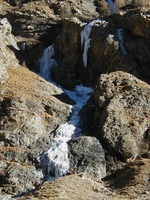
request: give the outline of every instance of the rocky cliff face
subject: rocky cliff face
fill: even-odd
[[[137,195],[141,200],[149,199],[150,131],[150,88],[149,84],[150,76],[150,61],[149,57],[150,51],[150,24],[149,1],[123,1],[116,0],[114,5],[110,2],[115,8],[112,12],[108,1],[102,0],[92,1],[88,0],[82,1],[75,0],[67,1],[13,1],[0,1],[0,83],[0,187],[1,195],[7,195],[3,199],[12,199],[22,192],[29,192],[35,188],[35,192],[19,199],[79,199],[79,192],[82,199],[137,199]],[[68,143],[70,167],[69,176],[63,177],[52,183],[43,183],[43,174],[38,169],[37,156],[43,151],[50,147],[57,127],[68,120],[71,112],[69,104],[75,104],[63,92],[60,88],[46,81],[38,76],[39,68],[39,59],[42,55],[44,49],[54,42],[55,53],[54,57],[58,62],[52,73],[53,79],[66,88],[73,89],[78,84],[90,85],[94,88],[94,92],[89,102],[81,111],[84,126],[83,135],[75,139],[71,139]],[[97,18],[101,20],[91,21]]]
[[[52,133],[60,123],[65,122],[70,113],[70,109],[68,105],[58,100],[54,95],[61,96],[62,92],[63,91],[52,84],[48,83],[38,76],[27,69],[26,67],[20,66],[15,54],[19,49],[16,43],[16,39],[11,33],[11,26],[5,18],[1,20],[1,57],[0,61],[2,66],[0,92],[1,96],[0,101],[0,139],[1,137],[0,145],[1,171],[0,175],[2,189],[1,193],[6,193],[9,189],[9,193],[13,193],[24,192],[31,189],[42,181],[42,176],[35,168],[35,161],[38,154],[43,150],[45,150],[46,144],[50,146],[50,138],[52,137]],[[14,186],[9,187],[9,183]]]
[[[86,84],[95,84],[98,77],[101,73],[109,73],[113,71],[121,70],[130,73],[143,80],[149,83],[149,69],[150,61],[148,57],[150,51],[149,44],[149,39],[150,21],[146,18],[147,14],[135,13],[127,13],[123,15],[118,14],[118,13],[111,17],[106,19],[104,25],[99,25],[94,26],[90,35],[90,47],[87,52],[88,58],[87,65],[85,68],[83,61],[84,47],[81,43],[81,31],[84,30],[86,25],[80,22],[70,21],[65,21],[63,25],[63,30],[61,36],[57,39],[56,44],[56,51],[59,56],[59,66],[54,71],[54,79],[66,87],[74,86],[78,82],[82,82]],[[122,44],[124,45],[124,49],[122,49]],[[134,51],[135,48],[138,51]],[[73,62],[74,60],[73,64],[69,64]]]

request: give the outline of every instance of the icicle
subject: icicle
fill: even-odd
[[[67,141],[68,141],[72,138],[74,138],[80,135],[81,131],[81,120],[79,114],[80,109],[83,107],[90,97],[90,93],[94,91],[90,88],[80,85],[76,87],[75,91],[70,91],[63,89],[66,94],[77,103],[72,107],[72,113],[68,122],[59,126],[59,127],[55,132],[55,136],[52,141],[51,146],[48,150],[44,152],[39,155],[38,160],[40,164],[43,169],[44,174],[48,175],[48,180],[53,180],[59,177],[67,174],[69,170],[68,148]],[[42,57],[40,60],[40,67],[41,65],[40,75],[50,81],[49,77],[50,75],[51,70],[55,64],[56,62],[52,57],[54,54],[54,50],[53,45],[52,45],[45,49]]]
[[[111,0],[107,0],[107,2],[110,12],[111,15],[115,13],[116,12],[116,8],[115,3]]]
[[[84,28],[81,32],[81,46],[85,45],[84,46],[83,59],[84,67],[88,66],[87,65],[88,59],[88,50],[90,47],[90,43],[91,39],[90,36],[92,29],[93,26],[99,26],[103,25],[105,27],[107,24],[107,22],[103,20],[97,19],[98,20],[94,20],[88,24],[85,25]]]
[[[127,55],[127,53],[124,47],[123,33],[123,29],[121,28],[122,29],[117,29],[117,33],[119,41],[120,49],[120,50],[122,54],[122,55],[126,57]]]
[[[45,79],[46,80],[50,80],[50,74],[51,70],[56,64],[56,60],[52,58],[54,55],[54,47],[55,46],[51,45],[45,49],[42,57],[39,61],[40,65],[40,71],[39,75]]]

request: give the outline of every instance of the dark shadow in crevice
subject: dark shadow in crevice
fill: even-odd
[[[61,102],[66,103],[64,104],[74,105],[75,103],[69,96],[64,93],[61,94],[53,95],[55,97],[61,101]]]
[[[14,53],[16,57],[19,62],[19,64],[25,66],[29,66],[30,64],[25,53],[26,52],[24,52],[19,49],[19,50],[12,46],[13,45],[8,45],[8,47],[13,53],[14,51]]]

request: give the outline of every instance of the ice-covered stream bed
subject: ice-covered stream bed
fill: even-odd
[[[93,89],[89,87],[86,87],[82,85],[78,85],[74,90],[75,91],[71,91],[61,88],[75,103],[75,105],[71,106],[72,112],[72,113],[69,120],[65,124],[61,124],[57,130],[55,132],[53,140],[49,149],[41,153],[38,158],[39,163],[43,170],[44,174],[45,175],[46,175],[48,180],[52,180],[59,177],[67,174],[69,170],[68,148],[67,141],[80,135],[81,133],[82,127],[82,123],[79,114],[79,112],[81,109],[86,103],[90,97],[90,95],[93,91]],[[53,44],[45,49],[42,57],[40,60],[40,71],[39,75],[46,79],[46,80],[55,84],[50,78],[50,73],[52,68],[55,66],[56,62],[53,58],[54,53],[54,49]]]
[[[66,175],[69,171],[68,147],[67,142],[71,139],[76,137],[80,135],[82,131],[82,123],[79,114],[79,112],[86,103],[90,97],[91,93],[94,92],[92,88],[81,85],[77,85],[74,89],[74,91],[70,91],[65,89],[53,82],[53,81],[50,77],[51,70],[57,65],[56,61],[53,57],[55,52],[54,51],[54,47],[55,46],[51,45],[44,50],[42,58],[39,60],[40,64],[40,71],[39,75],[49,82],[50,82],[56,85],[76,103],[72,106],[70,106],[72,112],[70,118],[65,124],[61,124],[55,132],[50,148],[39,155],[38,160],[45,176],[47,176],[47,179],[52,180],[61,176]],[[81,46],[83,46],[83,63],[86,68],[88,61],[88,50],[90,47],[90,43],[91,39],[90,36],[93,26],[105,27],[109,24],[106,20],[97,19],[85,24],[81,32]],[[117,29],[118,41],[119,41],[121,53],[125,56],[126,52],[124,47],[123,34],[123,29]]]

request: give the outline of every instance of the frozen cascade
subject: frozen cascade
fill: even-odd
[[[90,36],[92,29],[93,26],[102,26],[100,25],[106,26],[108,22],[107,22],[104,20],[96,19],[98,20],[93,20],[93,21],[87,24],[87,22],[84,27],[84,28],[81,32],[81,46],[85,45],[84,46],[83,57],[84,68],[85,67],[87,66],[88,56],[88,50],[90,47],[90,43],[91,39]]]
[[[43,169],[44,174],[48,175],[48,180],[53,180],[68,173],[69,169],[68,148],[67,141],[80,135],[81,131],[81,120],[79,114],[80,109],[83,107],[90,97],[90,95],[93,91],[93,89],[91,88],[80,85],[76,86],[76,87],[74,91],[70,91],[62,88],[63,91],[72,99],[77,103],[72,107],[72,113],[68,122],[59,126],[59,127],[55,132],[55,136],[52,141],[51,146],[48,150],[44,152],[39,155],[38,160],[40,164]],[[51,70],[56,63],[56,61],[52,58],[54,54],[54,49],[53,45],[52,45],[45,49],[42,57],[40,60],[40,75],[44,78],[45,78],[50,81],[49,77]]]
[[[39,61],[40,63],[40,70],[39,75],[45,79],[46,80],[50,80],[50,72],[53,67],[55,67],[56,63],[56,61],[57,60],[53,59],[54,53],[54,49],[53,45],[51,45],[45,49],[42,57]]]
[[[115,13],[116,12],[116,8],[115,4],[113,0],[107,0],[107,2],[110,12],[111,15]]]
[[[127,55],[127,53],[124,47],[123,33],[123,29],[121,28],[119,29],[117,29],[117,33],[119,41],[120,49],[120,50],[122,54],[122,55],[126,57]]]

